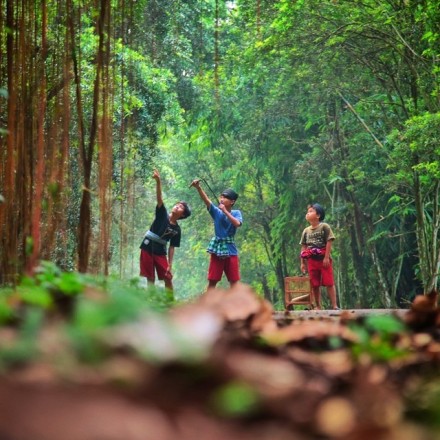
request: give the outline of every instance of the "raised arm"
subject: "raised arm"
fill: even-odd
[[[152,176],[155,181],[156,179],[156,190],[157,206],[160,207],[163,205],[163,201],[162,192],[161,182],[160,175],[157,169],[155,169]]]
[[[201,198],[204,202],[208,209],[209,208],[210,208],[212,202],[211,201],[200,185],[200,179],[196,179],[191,183],[190,187],[195,187],[197,190]]]

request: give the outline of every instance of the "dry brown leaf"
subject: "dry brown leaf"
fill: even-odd
[[[290,394],[302,386],[305,378],[300,369],[295,366],[290,362],[279,357],[264,355],[259,353],[235,350],[237,351],[230,352],[225,360],[225,366],[234,378],[239,379],[255,388],[262,395],[272,399],[276,397],[279,398]]]
[[[317,409],[316,418],[317,427],[320,432],[332,438],[344,436],[352,432],[356,425],[356,412],[350,402],[345,398],[337,397],[333,397],[323,401]]]
[[[430,334],[426,333],[417,333],[413,335],[412,339],[412,343],[414,347],[419,348],[425,347],[429,345],[430,344],[432,340],[432,336]]]
[[[411,308],[404,317],[405,323],[413,329],[418,330],[439,326],[440,320],[440,310],[438,307],[438,292],[432,292],[429,294],[416,296],[416,297],[411,305]]]
[[[219,337],[223,322],[215,311],[205,308],[188,307],[187,309],[167,315],[147,314],[141,320],[131,323],[121,325],[106,332],[103,337],[107,344],[115,348],[130,347],[150,361],[159,363],[183,360],[202,360],[209,356],[212,346]]]
[[[261,304],[258,297],[249,286],[241,283],[237,283],[230,290],[212,289],[208,290],[200,299],[201,304],[215,308],[226,320],[230,321],[245,320],[259,311],[261,307]]]
[[[434,291],[430,293],[423,295],[417,295],[411,305],[411,310],[417,312],[424,312],[437,310],[438,306],[438,292]]]
[[[260,309],[256,315],[253,318],[250,325],[251,331],[255,333],[264,333],[274,331],[279,327],[273,317],[273,308],[271,304],[266,300],[260,299]]]
[[[349,398],[355,406],[357,410],[360,423],[369,425],[380,428],[389,428],[399,423],[403,414],[403,403],[397,392],[389,382],[388,370],[386,366],[374,365],[365,369],[361,368],[357,371],[357,376],[352,386]]]
[[[336,321],[332,320],[333,321],[312,321],[294,322],[290,325],[284,327],[273,332],[269,332],[264,334],[265,339],[270,343],[277,345],[285,344],[291,342],[297,342],[309,338],[320,340],[329,338],[330,337],[339,337],[347,341],[357,342],[357,335],[348,328]]]
[[[304,350],[297,347],[286,347],[286,353],[289,358],[297,364],[306,366],[322,372],[328,376],[341,376],[349,373],[353,368],[353,360],[351,355],[348,351],[344,349],[318,353]]]

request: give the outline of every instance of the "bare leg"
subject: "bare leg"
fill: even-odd
[[[236,283],[237,285],[238,281],[232,281],[231,283],[230,281],[230,285],[231,289]]]
[[[210,289],[215,288],[218,282],[219,281],[209,280],[208,281],[208,285],[207,289],[209,290]]]
[[[173,291],[173,287],[172,280],[170,279],[165,279],[164,282],[165,288],[166,288],[172,292]]]
[[[167,299],[172,302],[174,301],[173,286],[172,279],[170,278],[165,277],[164,280],[165,291]]]
[[[313,298],[312,299],[315,306],[317,310],[320,310],[321,308],[321,295],[320,286],[316,287],[314,287],[312,288],[312,292]]]
[[[335,286],[328,286],[327,289],[327,293],[328,295],[333,309],[337,308],[337,302]]]

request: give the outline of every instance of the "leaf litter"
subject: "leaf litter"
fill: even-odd
[[[197,439],[230,440],[338,439],[343,440],[405,440],[438,438],[440,427],[436,415],[440,405],[440,381],[437,376],[440,357],[440,315],[436,295],[427,295],[417,299],[403,318],[392,315],[359,317],[343,312],[337,317],[325,317],[295,320],[275,320],[272,306],[253,292],[249,286],[239,284],[228,290],[212,290],[191,303],[174,307],[163,313],[142,310],[137,319],[121,322],[112,318],[112,324],[99,329],[86,324],[81,332],[66,325],[64,319],[49,318],[35,337],[36,353],[27,358],[16,348],[23,339],[13,325],[0,328],[0,440],[193,440]],[[88,292],[88,300],[103,305],[102,293]]]

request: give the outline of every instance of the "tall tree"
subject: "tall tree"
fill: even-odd
[[[98,43],[96,57],[95,76],[93,90],[93,98],[89,134],[87,142],[82,141],[81,154],[83,173],[83,186],[80,210],[78,236],[78,270],[81,272],[87,272],[89,264],[91,235],[92,231],[91,226],[91,178],[94,152],[97,139],[99,116],[99,111],[102,95],[102,87],[104,71],[106,40],[112,34],[108,33],[106,16],[109,12],[110,2],[107,0],[101,0],[99,4],[98,18],[96,24],[96,33],[98,36]],[[78,95],[77,100],[82,99]],[[76,87],[80,87],[79,83]]]

